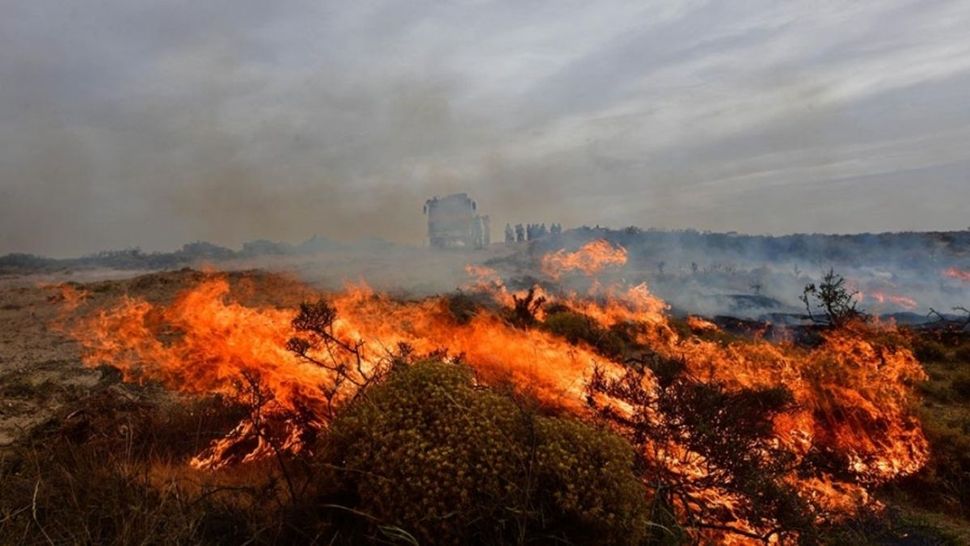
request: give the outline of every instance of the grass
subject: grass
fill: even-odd
[[[227,475],[195,473],[184,464],[187,458],[214,436],[224,434],[238,418],[238,411],[214,398],[185,404],[155,404],[139,400],[126,390],[108,388],[80,401],[76,407],[62,412],[32,432],[4,454],[0,464],[0,544],[237,544],[250,535],[251,526],[261,520],[255,516],[271,495],[274,478],[272,471]]]
[[[343,433],[326,438],[315,449],[286,459],[286,481],[276,460],[267,460],[214,471],[195,470],[186,463],[214,439],[222,437],[247,415],[246,409],[214,397],[191,401],[160,393],[155,386],[135,387],[109,382],[32,431],[0,457],[0,545],[90,544],[95,545],[162,544],[393,544],[438,543],[450,536],[453,543],[504,544],[508,534],[492,534],[503,524],[513,543],[586,542],[590,533],[615,536],[610,542],[636,544],[646,530],[646,494],[633,471],[633,450],[624,440],[606,431],[571,419],[547,417],[507,391],[477,387],[468,372],[454,364],[416,364],[396,373],[385,385],[374,386],[373,403],[349,406],[333,426]],[[475,470],[456,457],[461,452],[473,458]],[[382,445],[391,451],[368,463]],[[434,518],[421,507],[437,506]],[[442,424],[425,427],[424,419]],[[515,487],[533,484],[523,492]]]
[[[133,387],[118,384],[118,377],[110,373],[94,392],[72,397],[72,403],[0,456],[0,546],[19,544],[392,544],[437,543],[447,536],[455,542],[474,543],[461,534],[465,528],[479,529],[475,541],[500,522],[508,529],[540,530],[532,542],[567,540],[582,544],[592,527],[602,539],[611,528],[587,517],[619,517],[621,502],[599,498],[606,486],[589,487],[592,478],[611,484],[619,474],[600,475],[589,461],[609,461],[625,449],[602,430],[544,415],[507,392],[458,385],[456,392],[439,389],[452,380],[435,373],[431,384],[412,379],[387,402],[346,414],[338,449],[327,449],[326,437],[311,460],[295,458],[286,461],[301,496],[294,499],[275,461],[236,466],[224,471],[198,471],[187,466],[188,459],[233,428],[246,414],[246,409],[217,398],[186,401],[161,392],[157,386]],[[970,336],[937,337],[915,332],[911,340],[931,378],[920,386],[923,397],[918,411],[931,444],[932,459],[920,473],[882,488],[878,494],[890,509],[881,517],[864,516],[820,531],[824,544],[920,545],[970,544]],[[513,448],[549,465],[525,476],[550,489],[532,496],[475,495],[485,489],[443,479],[457,474],[455,452],[472,457],[498,457],[509,473],[518,472],[521,460],[502,451]],[[596,328],[585,316],[561,308],[539,326],[574,343],[588,343],[604,354],[619,355],[636,350],[626,330]],[[51,384],[8,377],[0,391],[0,398],[42,399],[54,390]],[[457,320],[470,320],[481,304],[471,298],[458,298],[449,305]],[[412,448],[394,434],[411,434],[428,448]],[[701,332],[719,343],[742,339],[731,334]],[[359,462],[382,448],[388,456],[360,467]],[[494,476],[493,490],[523,481]],[[422,422],[450,423],[452,427],[420,428]],[[410,481],[419,478],[439,487],[428,497],[429,486]],[[382,470],[369,481],[360,479],[376,467]],[[485,464],[482,474],[501,467],[495,462]],[[413,510],[431,501],[435,510]],[[686,331],[690,326],[682,320],[674,325]],[[584,443],[597,447],[584,451],[576,447]],[[463,400],[458,412],[452,407],[455,399]],[[447,534],[433,526],[443,521]],[[567,468],[563,476],[549,469]]]
[[[923,364],[929,379],[919,387],[922,397],[918,412],[924,431],[930,443],[930,459],[927,465],[915,475],[884,488],[883,495],[888,503],[905,514],[937,527],[954,537],[957,544],[970,544],[970,388],[970,333],[941,335],[925,332],[915,332],[913,342],[917,355],[923,357]]]

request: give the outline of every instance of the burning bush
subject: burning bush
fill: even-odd
[[[515,544],[556,541],[571,543],[638,544],[647,528],[645,491],[633,471],[633,450],[626,442],[612,434],[569,419],[544,416],[506,395],[476,386],[469,370],[458,365],[427,362],[394,372],[388,380],[345,409],[334,422],[316,463],[328,471],[321,474],[340,486],[321,498],[320,503],[353,502],[353,508],[378,524],[401,528],[427,544]]]
[[[657,499],[654,509],[668,511],[686,526],[701,532],[727,533],[765,541],[788,534],[806,540],[813,531],[814,523],[811,508],[786,481],[786,476],[795,468],[796,456],[776,441],[773,423],[778,416],[793,409],[793,394],[782,387],[730,390],[720,383],[698,381],[686,375],[683,363],[655,355],[647,369],[629,369],[619,378],[609,378],[601,372],[595,373],[588,386],[588,400],[591,407],[610,422],[618,424],[646,456],[645,478]],[[646,388],[652,383],[649,374],[656,378],[657,390]]]
[[[913,383],[925,377],[916,359],[894,339],[893,328],[855,322],[821,332],[817,346],[805,347],[722,335],[712,323],[679,328],[666,314],[667,306],[644,286],[594,286],[586,296],[558,291],[511,294],[500,281],[489,281],[465,301],[436,297],[404,301],[357,286],[298,308],[241,305],[224,279],[214,274],[165,306],[131,298],[81,321],[75,332],[89,365],[109,363],[121,369],[126,379],[153,380],[186,394],[218,393],[246,403],[255,410],[237,434],[217,443],[195,462],[213,469],[275,456],[284,475],[296,474],[305,458],[313,458],[312,433],[334,441],[324,444],[323,465],[354,469],[336,474],[341,485],[327,499],[369,521],[365,528],[377,533],[384,524],[422,536],[465,538],[463,525],[473,529],[475,540],[508,538],[516,529],[542,533],[550,514],[566,513],[579,522],[593,501],[569,500],[570,486],[540,464],[542,450],[575,433],[554,428],[578,426],[543,417],[473,388],[468,379],[444,381],[453,390],[423,386],[395,364],[395,347],[408,347],[410,356],[444,350],[459,355],[484,383],[508,383],[558,412],[589,418],[584,385],[591,383],[593,408],[633,439],[655,490],[652,520],[670,516],[692,527],[692,540],[727,531],[746,538],[807,537],[818,520],[851,518],[861,506],[872,506],[873,487],[916,472],[926,463],[928,447],[911,409]],[[558,496],[527,496],[501,479],[547,480]],[[487,455],[497,457],[482,469],[498,468],[506,478],[461,475]],[[417,488],[447,477],[447,487],[416,503]],[[386,488],[391,481],[411,488],[399,493],[413,504],[398,503]],[[477,516],[465,521],[441,506],[458,505]],[[301,498],[303,484],[287,479],[291,499]],[[535,464],[522,471],[522,453],[533,454]],[[598,529],[600,510],[583,528]],[[388,462],[398,458],[406,471],[394,471]],[[637,518],[617,508],[613,517]],[[500,535],[486,535],[497,524]],[[476,303],[488,295],[491,305]],[[349,443],[355,433],[363,443]],[[472,434],[486,435],[476,444]]]

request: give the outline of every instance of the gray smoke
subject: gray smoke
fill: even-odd
[[[317,232],[341,240],[374,236],[417,245],[425,232],[420,206],[429,196],[467,190],[491,216],[496,234],[506,222],[629,225],[780,233],[806,231],[841,232],[964,228],[970,197],[970,162],[964,155],[970,127],[965,91],[970,85],[970,8],[961,1],[841,3],[790,2],[702,3],[686,1],[506,4],[418,2],[215,1],[211,2],[6,0],[0,17],[0,253],[17,251],[62,256],[130,246],[163,251],[200,238],[233,247],[254,238],[297,241]]]

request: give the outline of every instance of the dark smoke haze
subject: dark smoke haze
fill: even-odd
[[[314,233],[343,240],[374,236],[417,245],[425,234],[421,205],[431,195],[467,190],[492,217],[494,239],[506,222],[629,225],[768,233],[964,229],[970,200],[970,110],[965,106],[970,82],[970,4],[962,1],[792,2],[698,3],[693,1],[472,3],[408,2],[106,1],[0,0],[0,251],[64,256],[131,246],[163,251],[200,238],[233,247],[253,238],[299,241]]]

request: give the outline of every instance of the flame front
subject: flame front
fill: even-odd
[[[541,266],[543,273],[556,280],[564,273],[572,271],[578,271],[587,275],[594,275],[608,267],[625,265],[627,261],[627,253],[624,248],[613,246],[605,240],[595,240],[586,244],[577,251],[571,252],[561,250],[545,255],[542,260]]]
[[[826,333],[822,344],[810,349],[758,340],[711,341],[716,325],[696,317],[687,321],[695,336],[677,329],[666,313],[667,305],[642,285],[626,288],[603,288],[595,284],[590,295],[545,296],[589,317],[604,328],[629,321],[642,325],[639,340],[658,354],[683,361],[692,377],[720,382],[732,389],[783,386],[793,393],[798,408],[780,416],[773,422],[778,442],[802,458],[813,450],[833,454],[843,465],[838,479],[820,471],[814,475],[791,474],[787,479],[824,515],[846,514],[869,499],[868,487],[918,470],[928,458],[928,444],[911,409],[913,384],[925,378],[922,368],[908,349],[878,343],[879,336],[891,334],[892,325],[855,325]],[[287,341],[297,334],[291,323],[298,310],[245,306],[232,299],[228,279],[215,275],[186,290],[169,306],[125,297],[119,304],[80,321],[72,333],[84,346],[84,362],[91,366],[107,363],[120,369],[129,381],[154,380],[179,393],[238,395],[240,377],[255,373],[273,396],[272,410],[308,409],[320,427],[325,427],[326,388],[335,384],[334,372],[306,361],[287,349]],[[347,344],[359,346],[364,370],[378,365],[402,342],[422,354],[444,349],[463,358],[486,381],[508,381],[545,402],[581,416],[588,415],[585,386],[595,369],[619,376],[625,364],[608,359],[583,343],[574,345],[541,329],[515,328],[499,311],[511,299],[497,275],[487,269],[472,269],[479,281],[473,288],[493,295],[497,309],[480,309],[468,321],[456,321],[445,297],[402,302],[359,285],[329,298],[336,313],[332,334]],[[595,271],[626,260],[626,251],[597,241],[572,254],[559,252],[543,257],[542,268],[553,279],[563,270]],[[714,488],[704,493],[729,510],[737,500]],[[199,466],[218,466],[223,452],[216,448],[195,461]],[[676,469],[685,473],[704,473],[702,467]],[[349,388],[339,393],[337,403],[353,394]],[[259,457],[258,449],[246,457]]]

